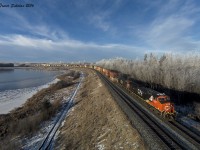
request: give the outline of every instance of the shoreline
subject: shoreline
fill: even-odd
[[[20,67],[20,68],[11,68],[6,67],[2,68],[0,66],[0,92],[2,92],[8,90],[13,90],[18,89],[35,87],[40,86],[49,82],[56,78],[58,76],[66,72],[66,70],[62,69],[58,70],[54,69],[48,70],[50,69],[40,68],[33,68],[35,67],[24,68]]]
[[[56,78],[49,82],[48,82],[45,84],[35,87],[26,88],[10,90],[7,90],[0,92],[0,96],[1,95],[5,96],[2,98],[0,98],[0,115],[4,114],[8,114],[9,113],[15,109],[19,107],[23,106],[24,103],[26,103],[26,101],[34,95],[38,93],[40,91],[51,86],[51,85],[56,83],[61,80],[59,80],[57,77],[60,75],[57,75]]]
[[[15,109],[13,109],[10,113],[4,114],[0,114],[0,149],[20,149],[22,145],[26,144],[28,143],[23,143],[22,138],[28,138],[38,131],[42,125],[43,122],[46,121],[50,120],[59,111],[62,106],[63,100],[65,97],[70,95],[71,91],[76,83],[77,83],[80,76],[79,72],[78,72],[71,70],[70,71],[61,76],[56,77],[60,80],[56,83],[52,84],[47,88],[42,89],[35,94],[30,98],[27,99],[23,105]],[[65,89],[67,88],[68,90]]]
[[[58,77],[68,72],[65,68],[58,70],[54,68],[48,69],[41,68],[37,67],[0,67],[0,69],[27,69],[36,70],[53,71],[57,71],[58,73],[57,75],[53,76],[53,78],[49,81],[43,84],[36,86],[24,88],[15,89],[11,89],[0,91],[0,115],[5,115],[18,108],[23,106],[29,98],[30,98],[36,94],[40,91],[51,86],[51,85],[56,83],[61,80],[59,79],[58,78]]]

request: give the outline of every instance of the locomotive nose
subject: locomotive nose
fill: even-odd
[[[171,108],[174,107],[170,104],[172,103],[165,103],[164,106],[164,110],[167,112],[171,112]]]

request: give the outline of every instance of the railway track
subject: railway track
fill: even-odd
[[[153,114],[146,108],[141,105],[143,104],[141,104],[131,97],[128,93],[118,86],[117,86],[111,82],[104,76],[101,73],[97,72],[99,76],[108,87],[109,88],[111,93],[115,98],[117,102],[125,113],[129,119],[132,123],[134,127],[138,130],[145,140],[147,144],[150,149],[200,149],[199,144],[199,142],[194,140],[191,138],[188,139],[187,136],[182,136],[184,135],[180,134],[175,130],[168,124],[170,123],[161,120]],[[145,126],[143,128],[139,127],[141,126]]]
[[[79,88],[81,84],[81,82],[83,79],[83,73],[81,73],[81,78],[76,88],[71,95],[68,102],[65,104],[60,115],[56,121],[54,125],[47,135],[46,137],[39,148],[39,150],[47,150],[52,149],[52,142],[56,133],[60,126],[63,120],[64,120],[67,113],[73,104],[73,101]]]
[[[170,124],[175,128],[177,129],[175,130],[179,130],[180,133],[188,139],[190,139],[193,143],[199,147],[200,150],[200,135],[196,133],[194,133],[194,132],[190,130],[186,127],[180,123],[176,121],[169,121]]]

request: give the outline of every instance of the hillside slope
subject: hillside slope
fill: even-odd
[[[98,77],[95,72],[87,69],[83,71],[86,73],[85,81],[84,81],[77,97],[76,96],[75,104],[65,121],[58,135],[55,145],[55,149],[102,149],[100,150],[107,149],[145,149],[144,144],[139,134],[130,124],[126,117],[121,110],[114,100],[111,95]]]

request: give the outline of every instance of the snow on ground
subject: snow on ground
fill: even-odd
[[[39,91],[40,90],[49,87],[50,85],[59,81],[57,78],[52,81],[46,84],[36,87],[27,88],[21,89],[12,90],[8,90],[0,92],[0,114],[4,114],[8,113],[15,108],[19,107],[26,102],[27,99],[31,97]]]
[[[53,127],[57,121],[60,116],[62,112],[63,111],[59,111],[51,120],[47,121],[46,121],[43,123],[42,123],[41,127],[38,132],[37,132],[33,135],[30,136],[32,137],[25,137],[22,139],[21,140],[22,145],[23,145],[22,149],[27,150],[32,150],[39,149],[42,144],[42,143],[45,139],[47,136],[47,135]],[[65,98],[63,102],[63,103],[67,103],[69,100],[69,98]]]
[[[184,117],[179,118],[178,122],[179,121],[180,122],[194,131],[198,132],[200,135],[200,123],[189,118],[184,116]]]
[[[72,89],[64,89],[66,90],[61,92],[64,94],[68,93],[68,96],[64,96],[62,101],[63,105],[63,108],[49,121],[45,121],[42,125],[39,131],[30,137],[25,137],[22,139],[21,140],[22,145],[23,145],[22,149],[27,150],[32,150],[39,149],[45,139],[49,133],[50,131],[54,126],[57,123],[58,119],[60,120],[61,115],[65,115],[63,113],[63,111],[68,111],[67,115],[62,117],[67,117],[69,113],[73,111],[74,110],[73,107],[71,109],[69,104],[67,107],[68,109],[66,109],[65,104],[66,104],[71,101],[72,104],[74,102],[72,101],[74,97],[76,92],[77,92],[77,88],[75,92],[75,93],[70,93],[74,90],[74,86]],[[54,138],[55,139],[57,139],[57,135],[59,134],[59,130],[58,130]],[[62,127],[65,121],[61,120],[62,121],[61,123]],[[53,139],[51,147],[52,146],[54,145],[54,141]],[[56,93],[55,94],[56,96]],[[68,107],[69,106],[69,108]]]
[[[105,149],[105,145],[101,144],[100,144],[95,147],[99,150],[104,150]]]
[[[191,105],[175,105],[175,110],[180,114],[186,116],[194,111],[194,107]]]
[[[46,137],[49,132],[52,128],[56,121],[58,116],[59,116],[59,112],[54,118],[51,118],[53,119],[49,121],[45,121],[42,125],[40,130],[31,137],[26,137],[22,139],[21,140],[22,145],[23,145],[22,149],[27,150],[32,150],[39,149],[39,148],[42,144],[42,143]]]
[[[100,81],[98,84],[98,87],[101,87],[102,85],[102,83]]]
[[[193,105],[189,105],[183,106],[185,105],[180,106],[176,105],[175,107],[176,111],[180,114],[180,117],[178,117],[178,121],[182,123],[182,124],[186,126],[192,130],[196,132],[199,132],[200,135],[200,123],[188,117],[188,115],[194,113],[194,107]]]

